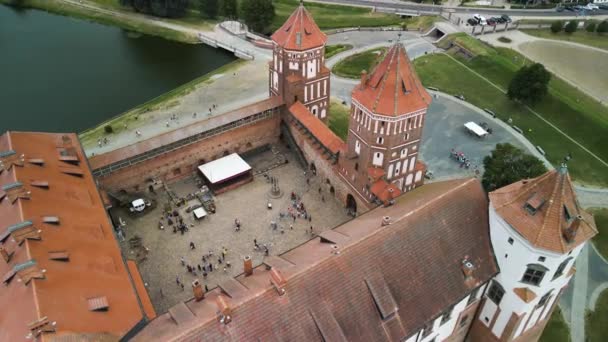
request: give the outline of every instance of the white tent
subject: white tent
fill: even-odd
[[[478,136],[479,137],[483,137],[489,134],[488,133],[488,132],[476,123],[474,122],[468,122],[464,124],[465,128],[470,132]]]
[[[244,173],[251,170],[251,168],[238,154],[234,153],[224,157],[199,166],[198,168],[209,181],[213,184],[221,182]]]
[[[197,219],[201,219],[208,215],[207,214],[207,213],[203,207],[196,208],[198,209],[193,210],[194,217]]]

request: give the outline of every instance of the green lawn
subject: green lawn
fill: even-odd
[[[592,240],[592,241],[599,252],[601,254],[608,259],[608,208],[598,209],[592,209],[591,212],[593,213],[598,230],[598,234]]]
[[[339,53],[349,50],[353,48],[353,46],[349,44],[338,44],[334,45],[327,45],[325,48],[325,58],[327,59]]]
[[[338,100],[332,99],[330,103],[329,114],[329,128],[337,135],[341,138],[346,141],[347,136],[348,132],[350,107],[344,105],[340,102]]]
[[[449,94],[463,94],[469,102],[479,107],[492,109],[500,119],[505,121],[509,118],[513,119],[515,125],[524,130],[524,135],[535,145],[540,145],[547,154],[547,159],[557,166],[568,153],[573,154],[573,159],[569,164],[570,173],[577,182],[592,185],[608,186],[608,168],[530,112],[527,108],[508,99],[504,94],[444,54],[422,56],[414,61],[414,66],[424,85],[436,87]],[[608,152],[600,143],[608,133],[608,116],[607,109],[601,106],[562,81],[556,79],[551,81],[550,94],[539,104],[533,107],[541,115],[595,153],[606,159]],[[493,49],[469,61],[459,60],[505,89],[522,59],[515,60],[516,52],[508,49]]]
[[[364,70],[371,72],[377,63],[381,60],[381,56],[387,52],[387,48],[379,48],[365,51],[348,57],[339,62],[333,67],[332,72],[338,76],[357,79],[361,77],[361,72]]]
[[[403,21],[400,16],[380,13],[372,13],[371,8],[356,7],[324,4],[311,2],[307,2],[305,5],[308,11],[312,14],[315,21],[321,29],[326,29],[350,27],[371,27],[399,25]],[[276,14],[269,31],[274,31],[280,27],[299,4],[299,0],[273,0]]]
[[[560,308],[557,306],[554,311],[541,336],[538,342],[570,342],[570,334],[569,329],[563,318]]]
[[[595,311],[587,311],[585,331],[586,335],[586,341],[591,342],[601,342],[606,341],[606,336],[608,336],[608,315],[608,290],[604,290],[596,302]]]
[[[563,32],[557,33],[553,33],[548,29],[527,29],[521,30],[524,32],[533,36],[548,39],[560,40],[583,44],[603,49],[608,51],[608,35],[606,34],[590,33],[583,30],[578,31],[570,34]]]

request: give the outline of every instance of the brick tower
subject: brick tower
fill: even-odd
[[[281,27],[272,35],[273,47],[273,59],[269,64],[269,86],[270,96],[281,96],[288,108],[295,102],[300,101],[311,113],[325,122],[327,118],[330,92],[330,70],[324,66],[324,50],[327,37],[318,27],[310,14],[301,3]]]
[[[341,162],[340,172],[362,199],[368,203],[389,201],[393,198],[422,184],[424,180],[425,165],[417,159],[426,111],[431,102],[431,97],[424,88],[414,71],[402,44],[397,42],[390,49],[384,58],[369,76],[363,71],[360,84],[356,86],[352,93],[352,101],[347,142],[347,151]]]
[[[537,178],[520,181],[496,190],[490,193],[489,216],[490,236],[496,260],[501,272],[491,281],[479,307],[478,315],[474,321],[469,335],[470,341],[537,341],[562,293],[574,274],[574,262],[588,240],[597,234],[593,216],[584,211],[579,205],[566,167],[562,166],[559,170],[552,170]]]

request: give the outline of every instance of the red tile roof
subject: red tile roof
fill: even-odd
[[[226,325],[218,323],[216,297],[227,295],[217,288],[207,292],[203,301],[189,300],[185,306],[192,319],[178,323],[168,314],[162,315],[148,324],[133,340],[138,341],[162,340],[247,341],[374,341],[400,340],[417,332],[434,317],[438,317],[449,306],[459,301],[476,286],[488,281],[497,271],[489,240],[487,200],[479,182],[473,178],[429,184],[400,196],[393,206],[377,208],[333,229],[331,234],[325,234],[279,256],[265,258],[266,265],[278,268],[286,280],[285,293],[281,296],[270,282],[271,276],[265,265],[256,266],[251,276],[240,275],[234,280],[242,284],[237,291],[230,291],[231,322]],[[474,266],[470,280],[465,279],[462,270],[462,262],[466,256]],[[389,225],[381,225],[385,216],[391,217]],[[389,339],[388,333],[400,336]]]
[[[319,119],[310,112],[301,102],[297,101],[289,109],[290,113],[323,145],[330,151],[335,154],[345,149],[344,144],[345,145],[344,141],[340,138]]]
[[[593,216],[582,209],[578,203],[575,192],[566,168],[562,166],[559,170],[552,170],[536,178],[517,182],[494,191],[489,194],[490,201],[498,214],[534,246],[559,253],[566,253],[597,234]],[[562,229],[566,228],[578,214],[583,218],[574,240],[569,244],[563,236]],[[525,208],[526,204],[538,208],[534,214]],[[566,218],[566,211],[571,220]]]
[[[326,35],[321,31],[310,14],[301,3],[287,20],[271,37],[274,42],[285,49],[301,51],[323,46],[326,43],[327,39]]]
[[[375,180],[384,176],[385,174],[385,173],[384,169],[377,167],[369,167],[367,171],[368,171],[368,176],[373,179]]]
[[[401,192],[397,186],[391,183],[388,183],[384,180],[380,179],[373,183],[369,191],[374,194],[380,200],[385,203],[395,198],[401,194]]]
[[[395,43],[390,49],[383,60],[376,67],[363,86],[359,85],[354,88],[352,95],[353,99],[358,102],[373,113],[388,116],[398,116],[410,113],[427,108],[431,102],[431,97],[421,83],[417,76],[401,43]]]
[[[4,236],[0,245],[13,255],[8,263],[0,259],[0,277],[17,270],[17,275],[0,289],[0,341],[22,341],[30,332],[28,325],[45,317],[51,322],[56,322],[56,332],[42,334],[57,337],[74,337],[81,333],[92,336],[97,332],[115,340],[124,335],[144,317],[135,291],[124,263],[110,223],[93,178],[88,169],[86,159],[76,134],[63,134],[8,132],[0,137],[0,160],[5,160],[7,155],[24,156],[22,166],[13,165],[0,172],[0,185],[7,195],[0,199],[0,234]],[[110,308],[106,311],[89,311],[88,299],[105,297]],[[61,172],[61,168],[68,165],[82,171],[82,176],[75,176]],[[30,184],[31,179],[48,181],[48,187],[37,187]],[[38,235],[41,240],[25,239],[22,244],[17,243],[21,237]],[[61,153],[75,161],[67,163],[60,160]],[[29,283],[17,280],[24,279],[34,276]],[[35,163],[31,159],[42,159]]]

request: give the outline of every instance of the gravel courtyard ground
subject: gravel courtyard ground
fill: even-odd
[[[289,152],[281,150],[289,162],[271,170],[268,174],[277,177],[283,194],[279,199],[269,199],[273,205],[272,211],[266,208],[271,186],[262,174],[255,176],[253,181],[236,189],[215,197],[217,212],[197,222],[191,214],[185,212],[186,205],[179,209],[185,222],[195,224],[183,235],[173,232],[172,227],[158,228],[158,222],[168,195],[164,192],[159,192],[156,199],[160,205],[142,217],[133,218],[121,207],[114,214],[127,222],[127,240],[120,244],[126,256],[131,256],[128,240],[136,234],[142,238],[144,246],[149,249],[147,259],[139,264],[139,268],[155,308],[159,313],[166,312],[173,304],[192,298],[191,282],[198,278],[211,289],[224,280],[243,272],[243,256],[252,256],[254,266],[263,263],[264,252],[254,250],[253,239],[270,246],[270,255],[278,255],[311,239],[309,231],[311,224],[316,234],[347,221],[349,217],[340,203],[330,195],[324,180],[310,175],[304,176],[304,170]],[[311,223],[303,219],[279,219],[279,212],[286,212],[291,203],[290,196],[292,191],[299,195],[312,219]],[[202,263],[202,255],[213,251],[214,270],[204,279],[199,271],[195,277],[181,265],[180,257],[184,257],[187,264],[195,266]],[[245,159],[256,170],[265,169],[278,158],[270,150]],[[194,177],[169,185],[170,189],[179,196],[184,196],[197,190]],[[229,250],[225,259],[233,265],[224,272],[225,262],[219,265],[217,258],[223,246]],[[270,228],[270,224],[274,220],[283,228],[285,233]],[[240,233],[234,230],[234,221],[238,217],[242,225]],[[176,275],[185,284],[184,291],[176,283]],[[190,250],[189,242],[195,243],[196,249]],[[308,185],[305,177],[311,177]]]

